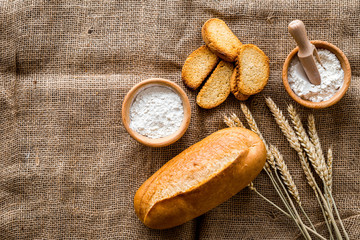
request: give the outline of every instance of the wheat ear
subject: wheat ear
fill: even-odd
[[[316,129],[314,116],[311,113],[308,118],[308,131],[311,142],[313,145],[315,149],[316,154],[319,160],[321,165],[321,169],[322,169],[325,182],[325,183],[327,186],[329,181],[330,181],[329,177],[328,168],[325,161],[325,157],[324,157],[320,142]]]
[[[270,150],[276,162],[277,167],[281,173],[281,176],[289,191],[295,200],[300,206],[301,204],[301,203],[298,190],[286,165],[284,159],[283,161],[283,157],[279,151],[275,146],[270,145]]]
[[[288,107],[288,111],[292,120],[295,130],[296,133],[299,139],[301,144],[305,151],[308,156],[309,159],[313,166],[315,171],[324,182],[324,173],[325,169],[323,169],[324,166],[321,161],[317,156],[314,145],[311,142],[302,124],[299,116],[294,107],[290,104]]]
[[[244,103],[241,103],[241,109],[244,115],[251,130],[257,134],[263,142],[265,145],[265,146],[267,153],[267,162],[271,165],[273,169],[276,169],[274,158],[269,150],[269,147],[263,136],[260,131],[257,125],[255,120],[252,115],[250,110],[248,108]]]
[[[324,187],[325,191],[325,196],[328,202],[329,207],[332,212],[332,205],[331,197],[329,191],[329,185],[331,185],[331,178],[329,174],[327,163],[325,162],[325,158],[321,147],[320,140],[317,133],[314,116],[311,113],[308,117],[308,131],[310,139],[315,149],[318,158],[321,163],[322,167],[321,168],[323,171],[324,181],[324,185],[328,186],[326,187],[328,188]],[[327,215],[329,215],[328,212]]]
[[[333,172],[332,167],[333,160],[333,156],[331,146],[328,150],[327,157],[327,161],[328,175],[329,177],[328,178],[327,185],[329,189],[330,192],[332,192],[332,176]]]
[[[333,208],[333,202],[329,199],[331,199],[332,187],[332,164],[333,160],[332,149],[330,148],[328,149],[327,158],[327,162],[326,162],[328,173],[326,179],[327,190],[329,190],[326,193],[326,197],[330,200],[329,203],[329,207],[332,212]]]
[[[225,115],[224,116],[224,123],[229,127],[236,127],[235,122],[229,117]]]
[[[230,117],[233,121],[237,127],[243,127],[244,129],[244,126],[240,119],[238,117],[235,113],[232,113]]]

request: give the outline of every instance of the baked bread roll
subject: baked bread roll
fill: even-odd
[[[235,80],[236,82],[237,90],[241,93],[245,95],[253,95],[263,90],[266,85],[268,81],[269,75],[269,58],[265,55],[263,51],[256,46],[252,44],[243,44],[240,49],[239,54],[236,59],[237,76]]]
[[[221,58],[226,61],[233,62],[238,54],[239,49],[242,44],[238,38],[234,34],[226,24],[224,21],[216,18],[212,18],[205,22],[202,28],[202,37],[207,46],[215,53]]]
[[[251,131],[244,128],[227,128],[217,131],[209,136],[185,150],[168,162],[147,180],[143,184],[138,190],[135,195],[134,204],[135,211],[140,220],[148,227],[156,229],[164,229],[177,226],[205,213],[228,199],[245,187],[261,172],[266,160],[266,150],[264,144],[258,136]]]
[[[224,102],[230,93],[230,80],[234,67],[232,63],[221,61],[219,63],[209,78],[201,89],[197,96],[196,101],[199,106],[206,109],[210,109],[215,107],[219,105]]]
[[[247,100],[250,96],[249,95],[245,95],[240,92],[237,87],[236,79],[237,73],[237,68],[235,67],[233,71],[233,73],[230,80],[230,89],[234,96],[239,100],[243,101]]]
[[[198,88],[205,79],[213,70],[216,66],[219,60],[216,54],[212,53],[209,48],[205,46],[201,46],[201,47],[197,49],[189,55],[184,64],[182,71],[182,79],[185,85],[190,88],[194,90]]]

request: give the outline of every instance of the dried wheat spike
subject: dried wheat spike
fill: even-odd
[[[257,125],[255,120],[252,115],[250,110],[249,109],[245,104],[241,103],[241,108],[244,115],[250,127],[250,129],[258,135],[265,145],[265,146],[267,153],[267,159],[268,163],[272,166],[273,169],[276,169],[274,158],[271,154],[271,151],[270,151],[267,143],[261,133]]]
[[[289,123],[284,116],[282,112],[273,101],[270,97],[266,97],[266,103],[272,113],[274,117],[276,122],[289,142],[291,146],[292,147],[297,151],[301,151],[301,146],[299,142],[296,134],[292,127],[291,127]]]
[[[326,165],[325,158],[323,154],[323,153],[320,142],[317,132],[315,124],[315,120],[313,115],[311,113],[308,118],[308,126],[310,139],[315,149],[316,154],[319,160],[320,160],[321,168],[322,169],[325,180],[325,182],[330,181],[328,180],[329,178],[328,169]]]
[[[236,127],[235,122],[229,117],[225,115],[224,116],[224,123],[229,127]]]
[[[288,111],[294,125],[295,131],[299,139],[301,144],[305,151],[316,172],[323,181],[324,179],[324,172],[323,165],[320,160],[317,156],[315,149],[308,136],[302,124],[299,116],[296,111],[294,107],[290,104],[288,107]]]
[[[301,204],[298,190],[287,167],[284,160],[283,161],[283,157],[279,151],[275,146],[271,145],[270,146],[270,150],[274,157],[276,161],[277,166],[281,173],[281,176],[283,180],[289,191],[299,205],[301,206]]]
[[[232,113],[230,117],[233,121],[237,127],[243,127],[244,129],[244,126],[240,119],[239,119],[235,113]]]
[[[328,149],[327,158],[327,164],[328,174],[326,180],[326,184],[330,193],[327,192],[326,195],[327,198],[329,199],[331,199],[330,194],[332,191],[332,171],[333,173],[332,166],[333,160],[332,149],[330,148]],[[333,202],[331,200],[329,201],[330,205],[331,206],[329,206],[332,211],[333,207]]]
[[[332,167],[333,161],[333,156],[331,146],[328,150],[327,159],[328,176],[329,176],[328,178],[327,185],[331,193],[332,189],[332,177],[333,171]]]
[[[256,133],[260,136],[262,135],[261,132],[260,132],[255,120],[252,115],[250,111],[246,105],[242,103],[241,104],[241,109],[249,125],[251,130]]]
[[[298,151],[298,155],[300,159],[301,166],[304,172],[309,185],[316,193],[316,188],[314,180],[315,179],[312,172],[311,171],[309,163],[307,159],[306,160],[306,156],[303,151],[299,152]]]

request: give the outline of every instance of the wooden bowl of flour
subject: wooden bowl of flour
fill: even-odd
[[[165,79],[157,78],[151,78],[143,81],[135,85],[127,94],[124,99],[122,106],[122,121],[125,128],[130,135],[132,137],[139,142],[147,146],[154,147],[162,147],[167,146],[175,142],[183,136],[187,129],[189,125],[191,116],[191,112],[190,103],[188,98],[186,94],[180,86],[171,81]],[[130,124],[132,120],[130,114],[132,106],[136,100],[136,98],[142,94],[144,95],[144,91],[148,91],[155,86],[158,89],[163,89],[164,91],[169,93],[170,91],[177,94],[181,98],[181,103],[177,102],[182,105],[183,112],[183,116],[182,120],[179,120],[180,126],[172,133],[168,135],[162,137],[156,138],[150,136],[143,135],[131,128]],[[146,114],[144,117],[144,122],[143,122],[145,131],[149,128],[149,124],[146,120]],[[167,101],[167,105],[163,108],[170,109],[172,108],[168,106],[174,103],[168,100],[165,97],[163,101]],[[157,111],[156,108],[152,107],[150,103],[148,114],[154,114],[154,111]],[[176,96],[176,100],[179,100]],[[142,111],[141,109],[138,111]]]
[[[328,107],[333,105],[339,101],[345,94],[349,87],[351,80],[351,70],[349,62],[345,55],[340,49],[333,45],[325,41],[316,40],[310,42],[318,49],[326,49],[335,54],[339,61],[344,72],[344,76],[343,83],[342,87],[328,100],[320,102],[314,102],[307,100],[303,99],[294,93],[290,86],[288,79],[288,70],[291,62],[293,58],[298,53],[298,47],[292,50],[290,54],[287,57],[283,66],[282,77],[283,83],[286,90],[291,97],[297,102],[303,106],[310,108],[319,109]]]

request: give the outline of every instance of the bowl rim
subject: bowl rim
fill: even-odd
[[[132,138],[143,144],[147,146],[154,147],[164,147],[169,145],[175,142],[183,136],[187,129],[189,125],[191,117],[191,108],[190,103],[188,97],[184,91],[180,86],[173,82],[169,80],[161,78],[151,78],[142,81],[134,85],[129,91],[124,98],[122,106],[122,122],[125,128]],[[179,95],[182,101],[184,110],[184,117],[182,122],[178,130],[174,133],[168,136],[160,138],[155,139],[149,138],[145,136],[138,133],[130,128],[130,109],[131,105],[137,94],[148,85],[160,85],[171,88],[174,91]]]
[[[321,48],[326,49],[330,51],[335,54],[339,61],[344,72],[344,81],[342,87],[328,100],[320,102],[314,102],[307,100],[303,99],[294,93],[289,84],[288,79],[288,70],[290,63],[292,59],[298,51],[298,47],[294,48],[287,57],[284,63],[282,73],[282,78],[283,84],[286,90],[293,100],[294,100],[301,105],[310,108],[319,109],[329,107],[340,101],[347,91],[349,87],[351,80],[351,69],[350,64],[346,56],[339,48],[332,44],[325,41],[315,40],[310,42],[317,48]]]

